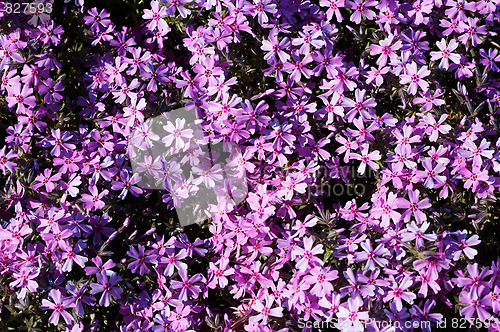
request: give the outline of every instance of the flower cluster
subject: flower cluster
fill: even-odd
[[[442,319],[459,315],[475,325],[488,324],[490,331],[500,331],[500,249],[496,240],[500,209],[496,206],[500,184],[500,93],[498,28],[500,21],[499,1],[429,0],[406,1],[324,0],[178,0],[126,1],[132,14],[129,20],[113,16],[113,11],[76,1],[36,0],[53,4],[53,13],[13,13],[4,9],[9,0],[0,5],[0,119],[4,141],[0,150],[0,327],[24,326],[64,331],[196,331],[210,328],[228,331],[293,331],[305,327],[300,323],[331,320],[344,330],[360,331],[358,321],[372,321],[361,330],[382,331],[375,321],[399,322],[383,331],[412,331],[403,323],[418,321],[429,331]],[[190,203],[207,221],[179,228],[179,210]],[[354,194],[330,195],[332,186],[354,190]],[[210,144],[220,143],[224,151],[210,150],[210,159],[203,153]],[[171,110],[183,107],[186,118],[169,116]],[[203,189],[214,193],[216,202],[206,201]],[[160,128],[154,128],[148,120],[162,118]],[[237,187],[242,178],[246,188]]]

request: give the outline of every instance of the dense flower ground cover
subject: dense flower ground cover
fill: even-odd
[[[318,1],[268,0],[56,1],[34,0],[31,7],[4,0],[0,6],[0,121],[2,142],[0,146],[0,329],[82,331],[197,331],[206,330],[285,331],[308,330],[315,322],[328,321],[345,331],[434,331],[436,322],[500,331],[500,270],[498,189],[500,185],[499,119],[500,1],[427,0],[405,1],[322,0]],[[127,146],[132,143],[145,150],[155,145],[190,154],[184,162],[198,174],[215,174],[217,170],[200,168],[196,145],[205,138],[238,146],[242,152],[231,163],[248,183],[249,194],[238,204],[231,204],[223,191],[209,210],[207,221],[181,228],[174,210],[189,196],[223,178],[219,173],[202,181],[179,171],[178,165],[145,158],[143,171],[160,179],[174,172],[178,181],[164,190],[144,189],[131,167]],[[145,121],[179,107],[198,113],[203,133],[194,131],[184,121],[170,121],[164,137],[153,134]],[[141,137],[130,138],[133,131],[144,133]]]

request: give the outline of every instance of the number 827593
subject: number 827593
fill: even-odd
[[[39,2],[23,2],[9,3],[4,3],[5,9],[4,9],[7,14],[12,14],[10,13],[18,14],[23,13],[27,15],[30,14],[42,13],[46,13],[50,14],[52,11],[52,3],[48,2],[47,3]]]

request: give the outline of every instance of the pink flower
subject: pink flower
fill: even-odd
[[[411,190],[408,191],[408,196],[409,200],[402,197],[398,198],[397,205],[398,208],[408,209],[402,214],[402,218],[407,222],[409,221],[412,215],[415,217],[416,221],[420,224],[428,219],[424,212],[421,211],[421,209],[426,209],[432,206],[430,202],[429,198],[425,198],[419,201],[420,190],[416,189],[415,191]]]
[[[167,10],[165,6],[160,7],[160,3],[157,1],[151,1],[151,9],[144,9],[144,13],[142,17],[146,20],[150,20],[147,26],[149,30],[153,31],[157,26],[161,30],[168,30],[169,28],[166,22],[163,17],[167,16]]]
[[[363,174],[365,173],[366,165],[370,166],[373,170],[378,170],[380,166],[373,161],[380,160],[381,156],[378,150],[373,151],[369,153],[369,144],[365,143],[361,145],[361,153],[359,154],[356,153],[352,154],[352,158],[357,160],[361,160],[361,164],[358,168],[358,172],[359,174]]]
[[[410,291],[406,290],[413,285],[413,281],[408,276],[404,276],[402,280],[398,283],[395,281],[393,276],[390,276],[392,283],[388,291],[386,296],[384,298],[384,302],[391,300],[395,302],[397,310],[401,311],[403,307],[403,300],[409,304],[413,304],[413,301],[416,297],[416,295]]]
[[[34,90],[27,84],[23,86],[20,84],[14,84],[13,87],[7,88],[8,96],[4,98],[7,102],[8,107],[12,108],[16,107],[16,113],[20,114],[25,112],[30,106],[31,108],[36,106],[36,97],[32,95]]]
[[[269,316],[276,317],[283,317],[283,308],[280,307],[272,308],[275,299],[274,295],[265,294],[264,296],[260,298],[252,305],[252,309],[254,309],[258,314],[249,318],[249,323],[255,323],[259,322],[262,324],[267,324],[268,322]]]
[[[99,193],[98,189],[96,185],[92,185],[88,187],[91,194],[82,194],[82,200],[84,204],[84,208],[94,210],[98,210],[102,209],[105,205],[104,201],[101,199],[109,193],[110,192],[106,189]]]
[[[426,133],[430,135],[429,139],[431,142],[435,142],[437,140],[439,133],[443,134],[447,134],[452,128],[448,125],[443,125],[443,122],[447,119],[448,115],[446,114],[441,115],[440,119],[436,122],[435,118],[434,117],[431,113],[429,113],[424,117],[424,121],[427,126],[426,129]]]
[[[361,321],[366,321],[369,317],[368,311],[360,311],[363,306],[363,300],[358,296],[355,297],[349,297],[348,300],[339,306],[337,316],[340,319],[339,324],[344,327],[348,327],[350,323],[351,326],[359,328],[359,324],[361,324]]]
[[[381,197],[379,202],[376,207],[372,208],[371,214],[375,218],[381,218],[382,224],[388,225],[391,219],[395,224],[399,222],[401,217],[401,214],[395,210],[398,206],[397,201],[399,197],[395,194],[389,191],[387,198]]]
[[[400,75],[401,78],[400,81],[401,84],[406,84],[410,83],[408,89],[408,93],[413,95],[416,94],[419,86],[424,92],[428,90],[429,84],[422,78],[429,76],[430,72],[426,66],[422,66],[417,71],[417,65],[416,61],[406,65],[405,74]]]
[[[173,147],[177,150],[183,149],[186,141],[193,137],[193,129],[184,129],[185,119],[175,118],[175,125],[170,121],[162,128],[169,133],[161,141],[166,144],[164,145],[171,146],[174,142]]]
[[[38,183],[34,185],[33,184],[33,189],[36,190],[41,187],[45,185],[45,190],[49,193],[53,191],[56,185],[52,182],[58,181],[61,177],[61,173],[57,173],[53,175],[51,175],[52,171],[52,169],[45,169],[43,174],[39,174],[35,179]]]
[[[42,304],[40,308],[43,310],[47,310],[49,309],[54,310],[49,319],[49,323],[56,325],[58,325],[60,316],[62,316],[66,323],[69,324],[74,320],[71,314],[64,309],[66,309],[75,307],[75,304],[73,303],[73,299],[66,297],[63,298],[60,290],[56,289],[52,289],[49,293],[49,297],[53,302],[46,299],[42,299]]]
[[[443,37],[442,40],[437,42],[436,44],[440,50],[439,52],[436,51],[430,52],[431,57],[431,61],[435,61],[441,59],[439,66],[440,69],[447,70],[449,66],[449,59],[456,64],[460,64],[460,55],[456,53],[451,53],[458,47],[458,43],[452,38],[447,46],[446,41]]]
[[[184,301],[188,300],[189,298],[193,299],[197,298],[202,289],[203,285],[204,277],[200,273],[196,274],[189,279],[187,270],[179,270],[179,274],[182,280],[183,281],[171,280],[171,287],[174,289],[180,289],[179,300]]]
[[[304,241],[304,248],[298,246],[294,249],[297,255],[301,257],[296,264],[297,269],[304,272],[307,268],[315,266],[322,266],[323,264],[322,260],[315,256],[324,253],[323,247],[320,243],[313,247],[314,240],[310,237],[305,237],[303,241]]]
[[[394,42],[395,37],[393,34],[389,34],[389,36],[379,42],[379,46],[374,44],[370,45],[370,55],[376,55],[381,54],[377,60],[377,65],[380,67],[384,67],[387,63],[388,57],[392,60],[397,59],[397,55],[394,51],[401,49],[402,45],[402,41],[398,40]],[[390,68],[386,68],[386,72],[388,72]]]

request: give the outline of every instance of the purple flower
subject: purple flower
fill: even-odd
[[[478,263],[473,264],[467,265],[467,269],[468,275],[467,277],[462,276],[457,278],[456,281],[457,285],[462,288],[467,288],[472,296],[476,298],[481,294],[482,289],[488,287],[488,283],[484,279],[488,276],[492,274],[492,271],[487,267],[481,269],[480,273]]]
[[[269,40],[263,40],[262,44],[261,49],[268,52],[264,57],[264,60],[268,61],[272,57],[278,56],[280,60],[284,63],[290,59],[290,55],[284,51],[290,46],[290,41],[288,37],[285,37],[280,40],[278,40],[277,34],[269,34]]]
[[[363,16],[370,20],[372,20],[376,16],[375,12],[368,8],[376,5],[376,1],[372,1],[370,0],[366,1],[362,0],[356,0],[352,1],[346,1],[346,7],[354,9],[354,13],[350,16],[350,20],[359,25]]]
[[[2,171],[4,175],[6,175],[8,170],[10,173],[15,172],[14,171],[17,164],[10,160],[17,157],[17,153],[11,150],[6,151],[7,147],[5,145],[0,151],[0,168]]]
[[[389,261],[381,256],[388,256],[389,250],[383,246],[385,244],[379,244],[374,250],[371,244],[371,241],[367,239],[366,241],[361,243],[361,247],[365,251],[356,253],[356,262],[362,262],[366,261],[365,265],[365,269],[370,270],[375,270],[377,264],[378,266],[385,267]]]
[[[61,101],[63,97],[62,95],[57,92],[59,92],[64,91],[64,87],[63,87],[61,82],[57,82],[54,86],[53,80],[49,78],[42,83],[44,84],[39,86],[39,93],[45,95],[44,98],[44,102],[48,104],[52,104],[54,101],[57,102]]]
[[[172,146],[173,142],[173,147],[177,150],[181,150],[186,146],[186,142],[193,137],[193,129],[184,129],[185,123],[185,119],[177,118],[175,120],[175,124],[169,121],[163,128],[169,134],[162,138],[162,142],[167,146]]]
[[[483,321],[489,319],[492,315],[485,309],[490,306],[490,300],[482,295],[486,289],[482,285],[478,290],[477,295],[476,293],[462,292],[458,300],[466,306],[461,309],[460,313],[469,321],[476,317]]]
[[[98,13],[96,8],[95,7],[90,10],[88,10],[88,16],[84,16],[84,20],[86,25],[91,25],[91,29],[98,31],[102,31],[106,29],[111,23],[111,20],[107,18],[111,16],[110,15],[105,9],[102,9],[100,13]]]
[[[128,264],[127,268],[128,267],[134,274],[138,269],[141,276],[149,272],[149,268],[147,267],[146,263],[151,264],[156,262],[156,258],[155,255],[148,254],[146,255],[144,251],[146,247],[139,245],[137,250],[132,246],[128,252],[127,250],[127,255],[134,259],[134,261]]]
[[[116,299],[120,299],[123,291],[122,287],[114,286],[122,279],[113,271],[109,272],[103,271],[97,274],[97,283],[91,283],[90,286],[91,287],[90,294],[95,295],[95,294],[102,293],[101,297],[99,301],[99,305],[106,307],[110,305],[111,301],[111,297]]]
[[[134,185],[140,182],[141,178],[138,174],[134,174],[131,176],[127,171],[123,170],[120,173],[120,181],[112,181],[112,190],[122,190],[118,197],[122,199],[125,199],[128,192],[131,192],[132,195],[138,197],[142,192],[143,194],[143,189],[140,188]]]
[[[171,280],[171,287],[174,289],[180,289],[179,298],[181,301],[185,301],[189,298],[196,299],[202,290],[202,286],[201,282],[205,279],[200,273],[196,274],[189,279],[187,270],[178,270],[179,274],[182,280],[183,281]]]

